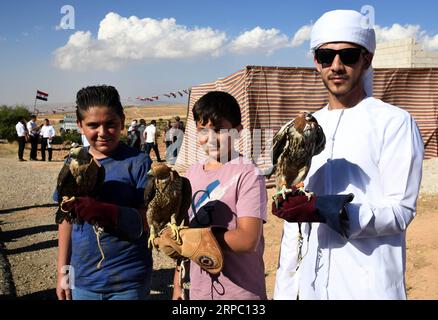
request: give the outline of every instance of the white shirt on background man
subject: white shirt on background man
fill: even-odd
[[[22,137],[26,135],[26,129],[25,125],[21,122],[18,122],[16,125],[16,130],[18,137]]]
[[[148,143],[156,143],[155,139],[156,137],[156,128],[153,124],[149,124],[151,125],[147,126],[144,132],[145,138],[145,142]]]
[[[43,125],[41,129],[40,134],[43,138],[52,138],[54,137],[56,133],[54,127],[51,125]]]
[[[37,136],[38,132],[38,126],[35,121],[31,120],[27,123],[27,128],[30,135],[33,136]]]

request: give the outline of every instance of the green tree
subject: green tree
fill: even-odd
[[[6,139],[11,142],[17,139],[16,131],[15,127],[18,121],[23,117],[29,121],[31,113],[23,106],[17,106],[13,107],[2,105],[0,108],[0,139]]]

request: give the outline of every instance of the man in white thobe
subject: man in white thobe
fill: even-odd
[[[301,247],[302,259],[298,266],[298,224],[285,222],[273,299],[406,299],[405,280],[406,245],[406,229],[416,214],[416,202],[421,181],[424,146],[418,127],[409,113],[372,97],[371,64],[376,44],[374,28],[365,24],[366,18],[356,11],[337,10],[326,13],[315,23],[311,35],[311,47],[316,67],[328,91],[328,105],[314,114],[325,133],[327,141],[325,149],[313,158],[311,168],[305,182],[306,188],[318,195],[354,194],[354,200],[346,206],[348,220],[344,221],[343,230],[335,229],[327,223],[303,223],[301,227],[303,239]]]

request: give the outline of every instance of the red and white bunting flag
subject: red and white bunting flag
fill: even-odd
[[[163,95],[169,98],[172,96],[169,94],[165,94]]]
[[[178,93],[182,98],[183,94],[181,91],[178,91]]]
[[[172,92],[169,94],[174,97],[175,98],[176,98],[176,94]]]
[[[48,93],[43,92],[39,90],[37,90],[36,99],[47,101],[48,99]]]
[[[159,96],[153,96],[152,98],[156,100],[160,99],[159,98]]]
[[[184,93],[189,94],[188,90],[183,90]]]

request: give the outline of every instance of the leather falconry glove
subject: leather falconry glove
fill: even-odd
[[[97,225],[107,231],[113,231],[130,240],[136,240],[142,235],[143,229],[143,219],[136,209],[124,207],[109,203],[102,202],[90,197],[73,197],[61,204],[61,210],[71,212],[71,214],[93,225]]]
[[[158,246],[160,250],[173,259],[178,259],[182,257],[190,259],[197,264],[203,269],[211,274],[216,274],[220,273],[223,267],[223,256],[222,251],[210,227],[206,228],[186,228],[179,230],[179,232],[181,239],[181,243],[179,244],[173,234],[172,230],[168,226],[159,233],[158,237],[154,239],[154,243]]]
[[[300,223],[307,222],[318,222],[325,223],[331,228],[346,238],[347,234],[349,220],[347,208],[347,204],[353,200],[354,196],[352,193],[345,195],[329,195],[321,196],[311,195],[310,201],[306,195],[287,194],[286,200],[283,200],[282,196],[279,196],[279,204],[278,209],[274,202],[272,208],[272,213],[276,216],[285,220],[288,222],[296,222]]]

